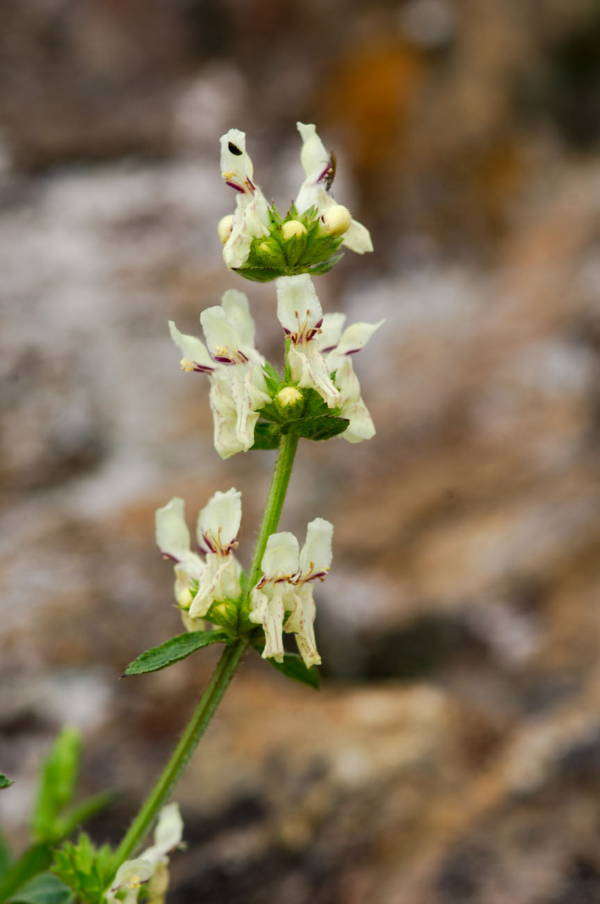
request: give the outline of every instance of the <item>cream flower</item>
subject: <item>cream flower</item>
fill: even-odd
[[[188,630],[199,630],[198,620],[205,616],[213,602],[239,597],[241,568],[231,552],[237,547],[236,539],[241,519],[241,494],[234,487],[225,493],[216,492],[199,514],[196,531],[198,545],[205,558],[190,550],[190,535],[186,524],[183,499],[176,497],[156,512],[156,533],[157,543],[163,556],[175,562],[175,594],[178,605],[182,609],[184,624]]]
[[[323,580],[331,566],[333,525],[329,522],[318,518],[309,523],[305,543],[301,551],[296,537],[287,531],[270,535],[261,564],[263,576],[252,591],[250,618],[252,622],[262,625],[265,633],[265,646],[262,657],[282,661],[284,653],[282,632],[294,633],[299,651],[307,667],[319,664],[321,659],[316,648],[314,633],[315,608],[312,581]]]
[[[245,294],[236,290],[229,290],[224,293],[220,306],[210,307],[201,313],[201,321],[208,347],[198,338],[181,333],[173,321],[169,322],[171,337],[182,353],[181,365],[184,370],[208,373],[211,385],[210,402],[214,423],[214,442],[216,450],[223,459],[250,449],[254,441],[254,431],[260,408],[270,401],[263,371],[264,359],[254,346],[255,326]]]
[[[286,336],[291,340],[288,355],[292,378],[301,388],[313,388],[320,394],[330,408],[340,405],[341,396],[331,379],[327,365],[319,349],[319,336],[323,320],[322,308],[309,275],[303,274],[296,276],[279,278],[276,283],[278,300],[277,315]]]
[[[333,234],[342,234],[339,230],[347,222],[340,211],[325,215],[328,208],[339,207],[330,193],[330,188],[335,172],[333,158],[326,150],[313,124],[305,124],[298,122],[297,127],[303,141],[301,161],[306,177],[300,189],[295,202],[297,210],[300,214],[314,206],[322,218],[325,229]],[[369,232],[363,225],[351,218],[347,229],[343,230],[343,245],[360,254],[374,250]],[[332,222],[327,223],[330,217]]]
[[[237,192],[237,204],[231,227],[231,231],[224,245],[223,256],[226,264],[231,270],[243,266],[248,257],[252,240],[256,237],[263,237],[269,235],[269,206],[261,190],[253,181],[253,164],[246,150],[246,134],[234,128],[221,137],[221,172],[226,184]]]
[[[319,339],[320,354],[325,356],[327,370],[331,373],[335,373],[335,383],[341,393],[340,416],[349,419],[350,423],[347,429],[340,435],[352,444],[371,438],[375,435],[375,428],[368,410],[361,396],[359,381],[354,371],[353,364],[350,356],[361,350],[384,322],[384,319],[375,324],[356,323],[343,330],[346,317],[338,312],[324,316]]]
[[[105,897],[109,904],[122,900],[127,904],[136,904],[141,886],[149,883],[148,900],[155,904],[163,904],[168,886],[168,870],[169,854],[182,842],[183,824],[178,805],[173,803],[166,806],[161,810],[154,835],[154,844],[141,853],[139,858],[123,863],[117,872],[112,884]],[[119,892],[124,893],[124,897],[116,898]]]

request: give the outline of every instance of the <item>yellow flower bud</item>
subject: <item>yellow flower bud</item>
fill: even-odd
[[[285,407],[297,404],[303,397],[301,392],[295,387],[288,386],[281,389],[276,396],[277,401],[281,407]]]
[[[282,226],[282,234],[285,241],[293,237],[299,238],[302,235],[308,233],[306,228],[300,221],[294,220],[285,222]]]
[[[219,222],[217,227],[217,231],[219,238],[224,245],[227,242],[231,234],[234,216],[231,214],[223,217]]]
[[[177,603],[180,608],[187,611],[190,607],[193,600],[193,596],[189,588],[184,587],[180,589],[176,589],[176,597]]]
[[[321,216],[320,233],[333,236],[340,236],[347,232],[352,222],[352,218],[348,209],[342,205],[333,205],[323,211]]]

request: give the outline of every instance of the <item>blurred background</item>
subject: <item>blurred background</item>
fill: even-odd
[[[0,767],[17,782],[0,796],[0,820],[15,847],[24,844],[36,767],[60,725],[78,724],[85,734],[84,790],[119,789],[118,801],[90,826],[94,839],[116,841],[170,751],[215,663],[212,649],[155,676],[117,681],[127,662],[182,628],[172,597],[172,570],[154,550],[153,511],[177,493],[186,497],[190,523],[215,489],[241,488],[245,511],[239,556],[248,564],[270,478],[272,453],[247,453],[222,463],[213,449],[205,378],[182,373],[165,321],[197,333],[199,313],[231,286],[249,292],[264,354],[281,360],[274,287],[247,283],[224,268],[215,224],[235,203],[219,176],[218,137],[231,126],[245,130],[260,187],[285,210],[302,180],[295,120],[313,122],[339,159],[334,193],[372,232],[377,251],[364,259],[350,255],[317,285],[325,311],[344,310],[351,320],[388,320],[355,363],[378,431],[375,440],[354,447],[340,440],[302,444],[281,525],[300,534],[316,515],[335,522],[334,568],[316,595],[325,687],[318,694],[287,682],[255,656],[249,656],[179,789],[189,849],[173,858],[172,904],[259,904],[275,900],[293,904],[591,904],[600,897],[600,722],[597,690],[600,583],[600,159],[600,8],[594,0],[97,0],[3,0],[0,11],[1,518]]]

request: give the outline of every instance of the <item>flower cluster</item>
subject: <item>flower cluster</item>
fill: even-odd
[[[137,904],[139,894],[141,889],[147,885],[147,895],[145,899],[149,904],[163,904],[169,884],[168,866],[170,853],[180,845],[182,839],[183,825],[178,805],[173,803],[164,807],[161,811],[154,835],[154,844],[145,850],[134,860],[124,862],[118,870],[110,888],[105,895],[106,901],[110,904],[117,902],[124,904]]]
[[[226,265],[248,279],[266,281],[285,275],[308,272],[317,274],[325,272],[337,263],[341,256],[336,253],[341,245],[360,254],[373,250],[370,234],[365,227],[353,219],[348,209],[337,203],[331,194],[331,186],[336,173],[335,155],[327,152],[313,125],[298,122],[297,127],[302,139],[301,162],[305,176],[296,198],[286,216],[282,218],[274,204],[270,205],[254,179],[252,162],[246,150],[246,135],[234,128],[221,138],[221,171],[225,183],[237,193],[236,212],[226,216],[219,222],[218,233],[224,245],[223,254]]]
[[[261,565],[263,576],[252,590],[250,621],[263,626],[265,638],[263,657],[282,661],[284,654],[282,632],[295,633],[299,651],[307,667],[319,664],[321,659],[316,648],[313,626],[316,614],[312,581],[323,581],[331,566],[333,526],[329,521],[318,518],[308,524],[305,544],[300,552],[297,538],[289,532],[274,533],[269,537]]]
[[[289,344],[288,357],[291,379],[281,384],[276,371],[255,348],[255,326],[246,295],[236,290],[225,291],[220,305],[203,310],[200,318],[207,345],[196,337],[181,333],[171,320],[170,325],[171,334],[182,355],[181,366],[185,371],[207,373],[210,381],[210,401],[214,422],[214,445],[222,458],[251,449],[255,441],[255,428],[261,414],[269,420],[275,419],[271,404],[276,397],[280,408],[303,399],[301,389],[314,389],[327,405],[348,422],[342,436],[352,443],[373,437],[376,429],[361,396],[360,385],[350,357],[363,348],[383,321],[374,324],[356,323],[343,331],[345,315],[338,313],[324,315],[311,278],[308,274],[277,279],[277,315]]]
[[[282,219],[256,183],[244,133],[234,128],[221,138],[221,171],[226,184],[237,193],[236,211],[218,224],[226,266],[251,279],[276,279],[277,314],[285,339],[285,373],[283,378],[255,347],[256,328],[246,295],[236,290],[226,291],[219,306],[209,307],[199,315],[205,340],[181,332],[171,320],[170,333],[180,352],[182,370],[208,374],[215,447],[222,459],[249,449],[278,447],[288,433],[314,440],[339,435],[353,444],[370,438],[376,433],[353,366],[353,355],[363,348],[383,322],[346,325],[344,313],[324,313],[311,277],[329,268],[340,245],[362,254],[373,249],[369,233],[331,194],[336,159],[326,151],[313,125],[297,124],[302,140],[301,161],[305,177],[289,213]],[[241,494],[233,488],[226,492],[216,492],[199,514],[196,530],[197,549],[192,549],[182,498],[176,497],[156,512],[156,537],[161,554],[175,563],[175,598],[188,632],[205,631],[208,622],[219,625],[231,639],[246,632],[265,658],[280,664],[284,659],[283,633],[293,634],[305,665],[309,668],[321,662],[314,638],[315,606],[313,596],[314,581],[323,580],[331,565],[333,526],[319,517],[309,524],[303,549],[292,534],[284,532],[269,535],[259,566],[261,573],[249,586],[234,552],[241,520]]]
[[[196,534],[198,547],[202,554],[191,550],[190,535],[185,521],[183,500],[177,496],[156,512],[156,539],[161,555],[174,562],[176,602],[181,611],[184,624],[188,631],[202,630],[205,626],[203,619],[222,621],[218,603],[237,602],[243,590],[241,567],[232,552],[237,546],[236,540],[241,520],[241,494],[234,487],[225,493],[217,491],[198,515]],[[306,541],[301,552],[295,535],[287,532],[271,534],[261,563],[262,575],[251,591],[249,621],[264,628],[265,643],[263,657],[281,661],[284,654],[281,632],[294,633],[300,654],[308,668],[321,662],[316,646],[313,627],[315,616],[312,581],[324,579],[331,566],[333,525],[322,519],[316,519],[308,525]]]
[[[181,364],[183,371],[208,373],[210,382],[210,403],[214,419],[214,445],[223,459],[242,451],[248,451],[254,443],[254,431],[259,409],[269,402],[264,372],[265,359],[255,348],[255,326],[245,294],[236,290],[230,290],[224,293],[220,306],[211,307],[202,312],[200,319],[208,347],[198,338],[180,333],[173,321],[169,322],[171,335],[182,355]]]
[[[186,523],[183,498],[175,497],[156,512],[156,540],[161,554],[175,563],[175,597],[182,614],[184,624],[189,631],[202,629],[204,619],[213,604],[229,600],[237,600],[241,592],[241,567],[233,554],[241,520],[241,493],[232,487],[227,493],[216,492],[199,514],[196,527],[196,535],[198,548],[202,554],[191,550],[190,534]]]

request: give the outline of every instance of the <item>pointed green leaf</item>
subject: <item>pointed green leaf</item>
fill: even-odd
[[[9,788],[14,782],[1,772],[0,774],[0,789]]]
[[[109,844],[97,849],[87,834],[81,833],[76,843],[66,842],[54,853],[52,872],[67,886],[74,891],[78,904],[98,904],[104,900],[103,893],[114,875],[113,854]]]
[[[38,874],[48,869],[52,860],[52,852],[49,844],[37,844],[30,847],[11,865],[0,884],[0,902],[4,902],[26,882]]]
[[[273,398],[280,388],[281,380],[280,376],[274,366],[266,360],[263,369],[268,392]]]
[[[318,691],[320,684],[320,673],[316,667],[307,668],[301,656],[295,653],[284,653],[283,662],[278,662],[271,658],[264,660],[282,674],[291,679],[307,685]],[[260,655],[264,648],[264,640],[257,638],[252,641],[254,647]]]
[[[281,435],[281,431],[279,426],[275,424],[259,422],[255,426],[254,443],[250,450],[268,450],[277,449],[279,445]]]
[[[314,441],[321,441],[329,439],[344,432],[349,425],[349,419],[332,416],[321,416],[315,417],[303,418],[289,423],[282,428],[282,432],[293,432],[302,437]]]
[[[8,899],[7,904],[71,904],[74,898],[73,892],[60,881],[58,877],[49,872],[43,872],[26,883],[18,889],[12,897]]]
[[[12,859],[12,855],[5,837],[1,829],[0,830],[0,885],[2,884],[8,872]]]
[[[143,674],[163,669],[178,661],[182,660],[197,650],[214,643],[228,643],[228,637],[224,632],[216,631],[198,631],[175,636],[163,644],[145,651],[138,658],[128,665],[123,677]]]
[[[61,731],[42,765],[39,782],[38,794],[32,822],[32,832],[37,841],[50,841],[60,837],[56,823],[60,810],[70,802],[74,796],[81,757],[81,737],[78,730],[67,727]]]
[[[322,275],[330,271],[335,265],[341,261],[345,254],[339,253],[334,255],[327,260],[315,266],[310,267],[307,271],[312,275]]]

